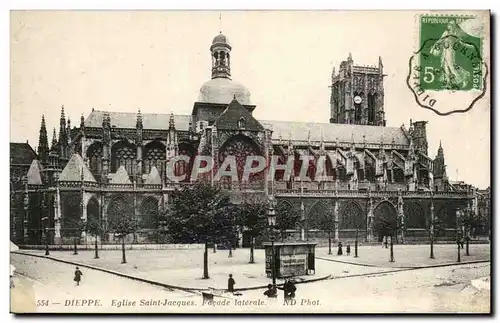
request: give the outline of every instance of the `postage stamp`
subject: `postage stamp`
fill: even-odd
[[[408,85],[414,94],[418,104],[423,107],[430,109],[441,115],[467,111],[485,94],[487,82],[488,66],[484,56],[484,37],[486,30],[485,20],[473,15],[418,15],[418,50],[410,59],[410,68],[411,80]],[[453,92],[453,104],[448,100]],[[461,98],[456,99],[457,95]]]

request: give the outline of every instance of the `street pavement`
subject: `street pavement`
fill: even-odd
[[[356,313],[377,312],[381,313],[406,312],[488,312],[490,307],[490,291],[473,288],[469,281],[491,275],[489,262],[423,269],[391,268],[388,259],[388,250],[374,246],[362,246],[359,259],[364,259],[371,265],[340,263],[336,260],[353,262],[353,256],[330,256],[334,261],[317,259],[316,264],[319,273],[331,275],[331,279],[297,285],[296,305],[284,305],[282,293],[276,300],[263,297],[264,289],[242,291],[240,296],[222,292],[227,283],[227,274],[232,273],[239,288],[248,285],[265,285],[271,281],[264,275],[264,254],[260,249],[255,252],[255,264],[248,264],[249,251],[244,249],[234,250],[232,259],[227,257],[227,251],[210,252],[209,280],[201,280],[203,252],[192,250],[127,251],[128,264],[120,264],[121,256],[120,251],[102,251],[99,259],[93,259],[93,253],[82,251],[75,255],[68,251],[51,252],[51,256],[80,263],[85,263],[118,271],[133,276],[139,276],[173,285],[216,288],[214,303],[203,303],[201,293],[167,289],[91,269],[81,268],[84,274],[81,286],[74,286],[73,277],[75,266],[47,259],[11,253],[11,262],[16,268],[16,287],[12,289],[13,307],[20,302],[14,302],[14,295],[18,295],[17,299],[53,300],[60,303],[37,307],[37,311],[54,312],[151,312],[218,313],[233,312],[244,313],[273,312]],[[395,249],[396,263],[403,263],[407,266],[422,265],[417,261],[403,261],[405,255],[424,258],[416,255],[428,252],[428,246],[413,246],[399,246]],[[101,302],[100,306],[64,306],[65,302],[76,299],[87,299],[90,297]],[[449,254],[449,259],[443,256],[442,263],[453,261],[451,251],[438,244],[436,256]],[[473,245],[470,251],[477,254],[482,250],[484,258],[489,259],[489,249],[479,249],[477,245]],[[170,303],[150,305],[148,300],[170,299]],[[328,258],[327,250],[319,248],[315,255]],[[372,267],[377,258],[376,252],[386,260],[379,260],[380,267]],[[116,307],[120,300],[132,306]],[[30,308],[25,301],[21,308]],[[39,250],[32,253],[43,254]]]
[[[439,265],[452,263],[456,263],[458,258],[457,244],[436,244],[434,247],[434,259],[430,259],[430,245],[394,245],[394,262],[390,262],[390,248],[385,248],[380,245],[362,246],[358,248],[358,257],[354,258],[354,246],[351,244],[351,255],[347,257],[345,246],[343,248],[343,256],[337,256],[338,247],[332,248],[332,255],[328,255],[327,248],[319,248],[315,255],[320,258],[371,266],[394,268],[407,267],[418,267]],[[460,257],[462,262],[481,261],[486,261],[490,260],[490,244],[471,244],[469,247],[469,256],[466,255],[466,249],[460,249]]]

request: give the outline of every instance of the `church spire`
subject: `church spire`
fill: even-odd
[[[439,148],[438,148],[436,157],[433,162],[434,174],[434,178],[445,178],[447,177],[446,173],[446,169],[445,160],[444,154],[441,141],[440,140]]]
[[[57,140],[56,129],[54,126],[53,130],[53,134],[51,146],[51,150],[55,149],[57,146]]]
[[[42,115],[41,124],[39,134],[38,150],[39,160],[44,164],[47,162],[48,158],[49,148],[48,143],[48,139],[44,115]]]

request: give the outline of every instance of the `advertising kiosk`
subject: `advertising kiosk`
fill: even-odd
[[[316,243],[310,242],[286,242],[282,243],[278,242],[274,244],[275,272],[277,278],[282,278],[314,274],[315,270],[315,249]],[[266,265],[265,269],[268,277],[272,277],[272,246],[271,242],[265,242],[263,245],[265,249]]]

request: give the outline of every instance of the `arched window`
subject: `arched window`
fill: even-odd
[[[129,176],[131,176],[135,173],[136,161],[136,149],[134,145],[129,143],[125,141],[122,141],[112,146],[112,173],[116,172],[120,166],[124,166]]]
[[[87,151],[87,156],[89,160],[90,165],[90,169],[93,174],[99,176],[102,172],[102,143],[98,142],[96,142],[89,147]]]
[[[375,110],[376,96],[378,96],[374,93],[372,94],[368,94],[368,122],[372,124],[375,122]]]
[[[238,121],[238,128],[245,128],[246,126],[246,121],[242,116]]]
[[[155,166],[160,174],[162,174],[162,161],[165,160],[166,152],[165,146],[161,142],[157,141],[153,141],[144,147],[145,148],[143,162],[143,170],[144,174],[149,174],[153,166]]]

